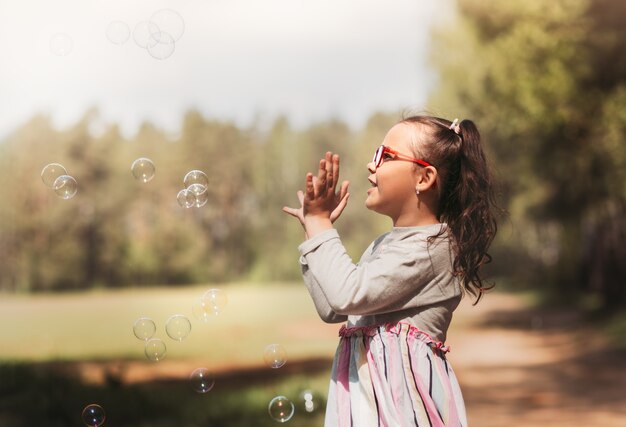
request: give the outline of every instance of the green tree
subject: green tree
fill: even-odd
[[[441,74],[441,87],[431,102],[447,116],[463,115],[477,121],[502,184],[503,203],[510,214],[510,221],[505,223],[494,247],[499,253],[513,255],[518,259],[502,266],[522,274],[560,300],[574,300],[584,291],[594,289],[603,295],[605,307],[626,304],[626,268],[612,266],[625,250],[624,240],[607,239],[605,228],[624,234],[626,195],[622,142],[624,138],[623,106],[626,77],[625,60],[615,53],[624,47],[625,6],[618,0],[497,1],[458,0],[458,19],[437,32],[433,59]],[[615,276],[614,282],[597,274],[608,269]],[[592,256],[599,251],[611,256]]]
[[[198,111],[189,111],[184,118],[180,135],[173,137],[151,123],[143,123],[133,137],[124,137],[115,124],[93,132],[99,118],[97,110],[89,110],[77,123],[63,130],[55,129],[47,116],[35,116],[0,144],[0,180],[8,184],[0,187],[0,289],[23,292],[166,284],[196,283],[210,281],[298,279],[300,275],[296,248],[303,238],[302,227],[281,211],[282,206],[298,204],[296,191],[303,188],[305,172],[316,170],[319,160],[328,149],[342,155],[342,179],[351,180],[351,201],[337,225],[351,256],[358,257],[375,235],[388,228],[388,221],[363,207],[368,186],[366,164],[387,131],[401,116],[393,114],[374,114],[362,130],[354,131],[338,119],[317,123],[303,130],[294,130],[285,118],[277,118],[269,129],[263,130],[255,125],[243,129],[233,124],[204,117]],[[192,169],[203,170],[208,176],[210,201],[200,209],[185,209],[178,205],[176,195],[184,187],[183,176]],[[63,164],[78,183],[78,193],[73,199],[62,200],[41,182],[39,175],[44,165],[54,162]],[[147,157],[155,163],[155,177],[146,183],[134,179],[129,167],[138,157]]]

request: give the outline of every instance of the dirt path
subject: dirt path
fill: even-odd
[[[475,308],[466,302],[458,311],[448,338],[452,348],[449,358],[461,383],[468,412],[469,423],[471,427],[582,426],[626,427],[626,354],[611,350],[603,338],[593,334],[574,312],[530,310],[522,298],[511,295],[492,293]]]

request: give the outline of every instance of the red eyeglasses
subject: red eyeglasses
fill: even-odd
[[[384,162],[385,154],[390,154],[393,160],[400,160],[409,161],[418,164],[423,167],[432,166],[431,164],[423,160],[414,158],[400,153],[386,146],[382,145],[376,149],[372,161],[377,169]]]

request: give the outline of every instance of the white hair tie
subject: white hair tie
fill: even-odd
[[[460,125],[457,123],[459,122],[458,118],[455,118],[449,128],[449,129],[454,131],[456,134],[460,134]]]

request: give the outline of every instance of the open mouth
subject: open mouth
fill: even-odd
[[[368,177],[368,181],[371,183],[372,187],[377,187],[377,186],[376,182],[369,178]]]

